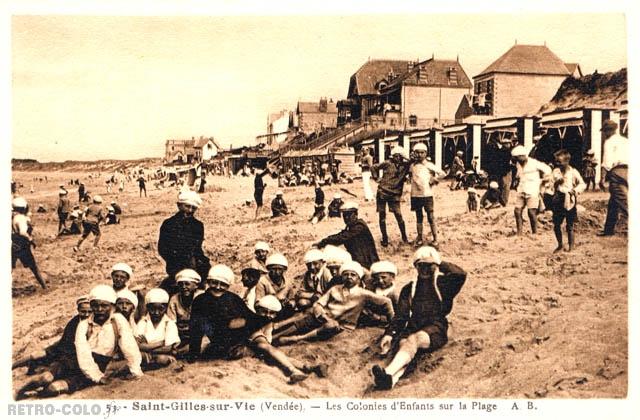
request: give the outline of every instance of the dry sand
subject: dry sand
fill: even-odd
[[[577,251],[552,255],[555,242],[548,216],[537,236],[515,237],[511,207],[477,215],[465,214],[465,192],[450,192],[445,184],[436,187],[436,212],[441,233],[441,251],[444,257],[469,271],[466,284],[454,302],[448,346],[422,360],[415,371],[391,391],[374,391],[369,368],[380,360],[365,349],[383,330],[374,328],[346,332],[326,342],[306,343],[284,348],[287,353],[303,360],[327,362],[331,367],[329,379],[309,378],[299,385],[288,385],[281,371],[252,358],[229,362],[203,362],[148,373],[135,383],[118,380],[107,386],[95,387],[73,394],[73,398],[99,399],[308,397],[429,398],[483,397],[492,398],[619,398],[627,396],[628,340],[627,237],[596,238],[604,217],[607,193],[584,193],[580,202],[586,208],[577,227]],[[116,199],[125,206],[121,225],[104,227],[100,249],[93,250],[89,239],[77,255],[71,251],[78,236],[55,239],[57,224],[55,208],[59,183],[83,174],[48,172],[49,183],[35,183],[36,193],[28,194],[33,173],[14,172],[14,177],[24,183],[23,193],[33,207],[42,202],[51,210],[45,214],[34,213],[37,260],[52,288],[42,293],[29,271],[21,267],[13,271],[13,345],[14,359],[55,340],[75,311],[74,300],[96,283],[109,282],[109,269],[114,262],[125,261],[135,269],[134,282],[154,286],[164,277],[164,264],[155,251],[158,231],[162,220],[175,212],[175,189],[155,190],[149,182],[149,198],[139,198],[135,182]],[[259,222],[252,221],[254,209],[242,203],[253,194],[252,178],[211,178],[197,217],[205,223],[205,249],[213,263],[229,264],[237,274],[251,256],[255,240],[267,240],[273,248],[286,254],[290,262],[289,277],[300,277],[304,270],[302,255],[311,243],[343,228],[341,219],[328,219],[313,227],[307,220],[313,212],[313,188],[305,187],[285,188],[285,199],[295,213],[277,221],[268,219],[266,210]],[[414,248],[399,245],[399,234],[393,217],[388,218],[392,247],[379,249],[381,258],[393,260],[400,268],[399,282],[409,281],[414,275],[410,260]],[[361,202],[361,214],[379,241],[375,204]],[[415,220],[405,191],[403,211],[411,240],[415,235]],[[91,192],[105,193],[103,180],[87,183]],[[264,196],[268,204],[277,187],[271,178]],[[24,381],[24,368],[13,372],[14,385]],[[362,197],[360,183],[346,187]],[[324,188],[329,199],[339,186]],[[102,194],[108,203],[116,194]],[[69,196],[77,201],[75,186]]]

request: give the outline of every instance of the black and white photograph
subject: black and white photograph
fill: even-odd
[[[260,13],[134,13],[13,13],[9,14],[7,143],[11,177],[11,290],[6,291],[7,318],[6,401],[38,404],[68,399],[125,401],[130,408],[152,400],[335,400],[344,414],[348,398],[360,413],[411,399],[423,410],[435,401],[473,399],[476,413],[491,412],[491,400],[627,400],[630,391],[629,240],[629,185],[628,27],[632,24],[624,10],[508,11],[410,12],[369,13],[364,5],[351,13]]]

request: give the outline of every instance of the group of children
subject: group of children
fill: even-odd
[[[320,377],[328,376],[328,365],[324,363],[312,364],[299,361],[287,355],[278,347],[304,340],[329,338],[343,331],[350,331],[362,325],[383,327],[400,323],[396,316],[400,293],[395,284],[398,269],[391,261],[376,261],[368,270],[353,260],[346,250],[330,245],[322,249],[310,248],[304,256],[306,271],[301,284],[295,284],[286,276],[289,266],[287,258],[279,253],[272,253],[269,244],[260,241],[255,245],[254,257],[241,272],[242,297],[229,291],[236,277],[230,268],[222,264],[214,265],[209,271],[204,282],[195,270],[187,268],[176,273],[177,292],[171,296],[165,289],[155,288],[146,291],[144,286],[131,287],[133,271],[126,263],[117,263],[111,270],[111,285],[96,285],[89,294],[76,300],[78,313],[67,324],[60,340],[43,351],[37,352],[15,362],[13,368],[27,366],[30,379],[17,390],[16,399],[32,396],[51,396],[72,392],[94,384],[107,384],[113,377],[138,378],[144,371],[168,366],[180,359],[190,362],[205,359],[233,359],[253,355],[277,365],[293,384],[303,380],[313,373]],[[421,248],[413,259],[417,269],[421,260],[440,265],[439,255],[434,248]],[[399,377],[388,382],[385,375],[375,371],[377,387],[389,389]],[[446,337],[422,348],[435,350],[446,343]],[[391,349],[385,338],[380,349],[386,353]],[[405,336],[394,344],[408,346]],[[203,337],[208,337],[209,344],[203,347]],[[442,273],[452,272],[443,265]],[[437,292],[442,300],[442,290]]]

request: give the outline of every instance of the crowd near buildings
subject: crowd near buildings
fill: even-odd
[[[160,225],[157,249],[166,266],[166,278],[150,290],[131,284],[133,269],[124,261],[112,266],[111,283],[96,286],[77,300],[78,315],[68,322],[59,343],[15,361],[14,369],[27,366],[32,377],[17,389],[16,397],[53,396],[108,382],[114,377],[139,378],[145,370],[159,369],[184,360],[237,359],[251,354],[273,361],[294,384],[312,375],[330,377],[330,367],[321,361],[310,363],[287,356],[286,346],[305,340],[324,340],[366,325],[385,328],[374,344],[386,362],[372,365],[373,386],[386,391],[396,385],[418,353],[440,350],[448,341],[448,316],[467,276],[466,270],[444,259],[440,252],[432,186],[449,175],[451,190],[465,188],[469,212],[508,206],[511,190],[517,236],[529,230],[536,235],[538,212],[551,209],[557,247],[553,252],[574,251],[577,196],[590,186],[609,184],[610,198],[602,236],[613,236],[620,216],[627,218],[628,115],[626,108],[626,72],[622,91],[604,106],[559,107],[562,88],[582,80],[580,65],[562,62],[547,46],[515,45],[470,81],[459,59],[368,60],[349,78],[347,99],[322,98],[317,102],[298,102],[295,111],[284,110],[268,115],[266,134],[258,136],[255,146],[224,149],[211,137],[166,141],[165,167],[154,171],[141,169],[113,175],[106,183],[124,189],[124,180],[136,181],[141,197],[148,183],[178,185],[177,212]],[[351,201],[336,193],[328,207],[328,217],[343,217],[344,230],[319,239],[303,255],[306,271],[298,285],[288,276],[288,256],[272,251],[268,242],[255,243],[255,258],[241,268],[242,294],[230,293],[236,274],[225,264],[212,264],[202,247],[206,226],[196,218],[208,174],[223,176],[254,176],[255,219],[263,206],[264,176],[271,174],[282,188],[300,185],[315,186],[313,224],[325,217],[323,185],[350,182],[361,176],[365,200]],[[79,183],[77,207],[63,184],[59,191],[59,235],[80,234],[74,253],[90,235],[98,246],[104,224],[118,224],[122,211],[114,201],[105,214],[100,194],[91,194]],[[413,265],[415,279],[401,287],[394,281],[399,269],[393,261],[379,259],[378,245],[387,248],[392,240],[387,227],[387,211],[393,215],[403,244],[409,244],[410,230],[402,216],[403,188],[410,178],[411,211],[416,213]],[[13,199],[12,260],[30,268],[42,288],[48,287],[37,268],[27,200],[17,194]],[[375,200],[381,239],[376,242],[367,222],[359,216],[359,205]],[[290,212],[280,189],[271,203],[272,218],[286,217]],[[378,184],[375,196],[368,180],[375,176]],[[424,233],[425,215],[429,233]]]

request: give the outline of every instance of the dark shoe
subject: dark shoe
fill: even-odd
[[[560,245],[558,246],[554,249],[553,253],[557,253],[563,251],[563,245]]]
[[[324,363],[321,363],[315,366],[314,365],[313,372],[320,378],[325,378],[328,376],[329,372],[329,368],[328,364]]]
[[[384,390],[390,390],[392,387],[392,377],[384,371],[384,369],[378,365],[373,365],[372,372],[374,376],[375,385],[377,389]]]
[[[387,247],[389,244],[389,243],[387,239],[383,239],[381,242],[381,246],[383,247]]]
[[[430,246],[436,249],[438,249],[439,245],[439,243],[437,241],[433,241],[429,243]]]
[[[419,238],[414,241],[414,245],[416,248],[420,247],[424,245],[424,241],[423,240]]]
[[[303,373],[294,373],[290,376],[289,377],[289,384],[295,384],[304,380],[307,378],[307,375]]]
[[[598,236],[602,237],[607,236],[614,236],[614,233],[612,232],[598,232],[597,235]]]

